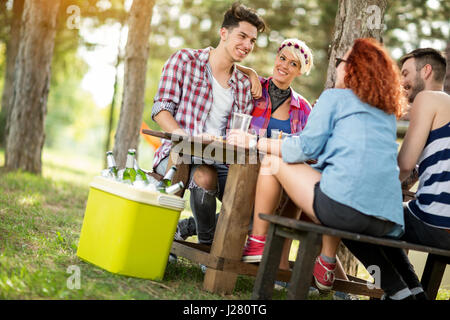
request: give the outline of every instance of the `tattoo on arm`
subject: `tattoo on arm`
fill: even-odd
[[[417,181],[419,177],[417,167],[413,169],[410,174],[409,177],[404,180],[401,185],[403,190],[409,190]]]

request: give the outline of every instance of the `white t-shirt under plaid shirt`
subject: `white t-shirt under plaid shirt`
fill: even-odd
[[[165,64],[163,68],[158,90],[154,98],[154,103],[152,109],[152,120],[162,110],[169,111],[177,122],[179,126],[191,135],[196,135],[204,132],[206,120],[213,106],[212,75],[208,61],[211,47],[204,49],[182,49],[173,54]],[[227,128],[229,128],[231,120],[231,113],[236,112],[250,114],[253,108],[250,80],[235,67],[228,83],[231,88],[233,99],[232,112],[228,115]],[[169,155],[171,146],[171,140],[163,140],[161,146],[156,150],[154,158],[153,166],[156,167],[162,159]]]

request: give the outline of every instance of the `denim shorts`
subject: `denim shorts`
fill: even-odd
[[[314,193],[313,208],[318,219],[324,226],[335,228],[341,230],[380,237],[387,234],[396,226],[393,222],[381,219],[365,214],[346,205],[340,203],[330,198],[320,190],[320,182],[317,182],[314,187]]]

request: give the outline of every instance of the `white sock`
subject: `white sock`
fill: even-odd
[[[336,258],[334,257],[329,257],[323,254],[320,255],[323,260],[327,263],[332,264],[336,263]]]
[[[410,290],[413,295],[416,295],[425,291],[423,289],[422,287],[414,287],[416,288],[410,289]]]
[[[389,296],[390,299],[395,300],[401,300],[405,298],[406,298],[412,294],[408,287],[403,289],[397,292],[393,295]]]

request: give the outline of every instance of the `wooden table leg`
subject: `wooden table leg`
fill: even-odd
[[[267,300],[272,299],[273,290],[277,272],[278,271],[284,242],[285,238],[275,234],[276,225],[270,224],[268,232],[262,260],[259,266],[252,295],[252,299],[259,300]]]
[[[439,288],[446,266],[446,264],[442,261],[443,257],[440,257],[432,254],[428,254],[425,267],[423,273],[421,280],[421,283],[425,292],[430,300],[434,300],[436,298]]]
[[[220,213],[210,254],[220,257],[236,260],[240,260],[242,256],[242,252],[247,234],[254,202],[255,196],[256,183],[259,169],[259,164],[231,164],[229,171]],[[234,289],[237,277],[237,273],[215,270],[208,268],[205,275],[203,286],[204,290],[217,293],[226,294],[231,294]]]
[[[288,289],[287,299],[292,300],[306,300],[311,282],[315,260],[319,252],[322,238],[319,234],[312,232],[308,232],[301,242],[298,252]]]

